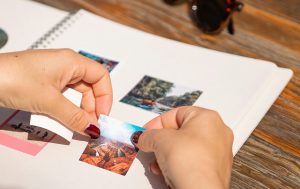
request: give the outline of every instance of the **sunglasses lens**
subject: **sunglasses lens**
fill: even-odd
[[[191,6],[191,16],[194,21],[199,28],[205,33],[212,33],[217,32],[220,28],[222,24],[228,17],[230,13],[230,11],[228,11],[228,6],[227,1],[229,0],[193,0]]]
[[[179,4],[184,2],[186,0],[164,0],[164,2],[170,5],[174,5]]]

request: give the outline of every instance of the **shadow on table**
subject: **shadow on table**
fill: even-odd
[[[162,176],[159,176],[155,175],[149,171],[149,164],[155,160],[154,154],[152,153],[146,153],[139,151],[138,156],[137,154],[137,159],[140,161],[143,166],[145,171],[144,174],[148,179],[153,189],[168,189],[167,185],[166,185],[164,180]]]
[[[15,138],[26,141],[35,143],[44,142],[54,143],[64,145],[68,145],[71,143],[70,142],[56,134],[44,128],[30,125],[30,120],[31,114],[30,112],[18,111],[10,109],[0,108],[0,131],[4,132],[6,134],[14,137]],[[75,140],[87,141],[90,139],[86,136],[83,136],[77,133],[76,132],[73,136],[74,141]]]

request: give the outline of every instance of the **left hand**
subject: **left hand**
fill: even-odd
[[[89,123],[97,125],[97,119],[100,114],[109,114],[112,104],[112,87],[108,71],[102,65],[71,50],[67,49],[53,49],[51,50],[31,50],[19,52],[0,54],[0,107],[16,109],[37,113],[46,114],[59,121],[69,128],[82,134]],[[62,92],[66,86],[81,92],[83,96],[80,109],[63,96]]]

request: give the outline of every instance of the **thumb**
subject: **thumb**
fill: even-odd
[[[165,138],[170,138],[168,137],[170,133],[167,131],[170,129],[154,129],[150,130],[147,130],[143,132],[137,132],[133,134],[132,140],[133,144],[137,147],[142,151],[147,152],[153,152],[157,151],[157,150],[161,143],[162,145],[164,142]]]
[[[48,101],[49,105],[46,111],[49,115],[60,122],[65,126],[70,129],[84,135],[86,135],[84,132],[86,129],[90,124],[97,125],[97,120],[94,120],[87,112],[82,109],[78,107],[70,101],[59,92],[56,96],[51,99],[53,100]],[[98,127],[95,128],[98,129],[100,134],[100,131]]]

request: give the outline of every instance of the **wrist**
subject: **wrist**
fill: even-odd
[[[183,169],[182,167],[175,172],[180,173],[176,175],[171,175],[170,179],[166,178],[167,182],[172,189],[187,189],[185,188],[192,189],[204,189],[208,188],[213,189],[226,189],[229,187],[225,181],[225,179],[221,179],[225,176],[224,175],[220,175],[218,171],[211,166],[206,165],[202,165],[195,163],[187,163],[185,167]]]
[[[14,74],[11,68],[12,66],[12,61],[6,56],[8,55],[1,55],[0,58],[0,73],[1,77],[0,82],[0,107],[12,108],[11,106],[7,106],[10,104],[7,102],[12,102],[12,98],[16,89],[14,89],[18,87],[14,87],[14,82],[13,84],[14,77],[18,77]]]

